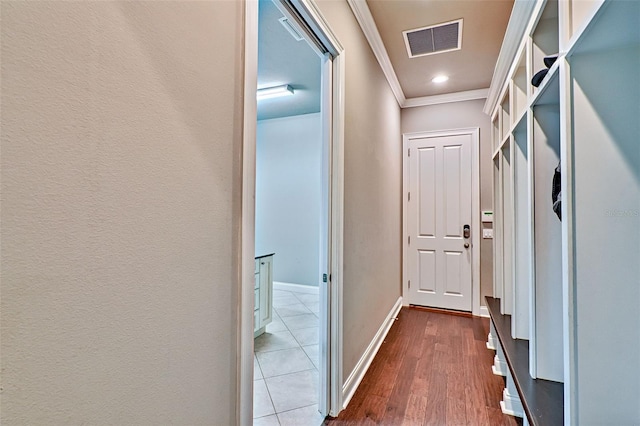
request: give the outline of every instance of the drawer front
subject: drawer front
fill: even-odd
[[[255,289],[254,292],[254,311],[255,311],[259,310],[260,306],[260,291],[259,289]]]

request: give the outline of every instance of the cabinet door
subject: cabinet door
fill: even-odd
[[[259,328],[264,327],[272,321],[272,285],[273,279],[272,275],[273,267],[273,257],[271,256],[260,259],[259,271],[260,291],[260,304],[259,309],[260,315],[259,320]]]

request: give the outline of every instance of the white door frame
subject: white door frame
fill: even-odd
[[[409,251],[408,238],[408,205],[409,179],[408,172],[409,162],[408,149],[411,140],[429,137],[440,137],[464,135],[471,135],[472,139],[472,225],[472,315],[481,317],[480,302],[480,253],[481,235],[480,208],[479,141],[479,128],[475,128],[468,128],[410,133],[403,134],[403,285],[403,303],[406,307],[409,303],[408,277],[410,276],[408,255]]]
[[[322,76],[330,83],[331,91],[324,90],[322,104],[332,106],[328,111],[323,111],[323,134],[330,138],[330,163],[329,248],[328,271],[331,278],[325,290],[320,296],[326,300],[327,312],[321,314],[321,327],[328,332],[327,347],[320,351],[326,377],[320,378],[327,392],[326,399],[327,406],[323,407],[329,415],[336,416],[342,410],[342,317],[343,244],[344,104],[345,61],[343,48],[312,0],[287,0],[293,6],[329,50],[333,59],[325,69],[329,71]],[[242,165],[242,189],[241,220],[239,230],[240,252],[238,279],[240,285],[237,309],[237,334],[236,415],[238,425],[251,425],[253,421],[253,362],[254,352],[253,321],[254,284],[256,144],[257,110],[256,99],[258,60],[258,0],[245,0],[244,14],[245,36],[244,59],[244,95]]]

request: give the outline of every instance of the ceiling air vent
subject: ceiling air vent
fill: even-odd
[[[404,39],[409,57],[412,58],[462,49],[461,48],[462,32],[463,19],[458,20],[432,26],[409,30],[403,32]]]
[[[279,17],[279,21],[284,27],[292,36],[296,41],[300,41],[304,40],[304,38],[298,29],[290,22],[288,18],[284,17],[280,18]]]

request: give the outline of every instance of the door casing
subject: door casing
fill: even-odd
[[[472,301],[472,315],[477,316],[488,316],[486,309],[481,312],[480,303],[480,250],[481,238],[480,207],[479,140],[479,128],[467,128],[409,133],[403,134],[403,254],[403,285],[403,295],[409,295],[408,281],[410,276],[408,255],[410,252],[408,242],[408,212],[409,172],[409,159],[408,152],[410,140],[432,137],[441,137],[461,135],[471,135],[472,139],[472,219],[471,223],[472,233]],[[403,302],[406,306],[410,303],[409,297],[403,297]]]
[[[321,388],[327,392],[320,399],[320,410],[335,417],[342,409],[343,394],[342,383],[342,287],[343,265],[344,117],[344,83],[345,79],[344,50],[312,0],[281,0],[286,6],[294,8],[330,53],[332,59],[323,65],[323,84],[322,103],[323,137],[329,140],[329,243],[328,264],[329,282],[320,295],[321,301],[326,300],[326,312],[321,312],[320,328],[326,333],[325,347],[321,349],[321,361],[325,375],[321,379]],[[239,425],[251,425],[253,421],[253,364],[254,350],[253,329],[255,221],[256,138],[257,116],[256,98],[258,61],[258,0],[244,0],[244,14],[245,18],[243,139],[242,154],[242,194],[238,280],[237,331],[236,415]]]

